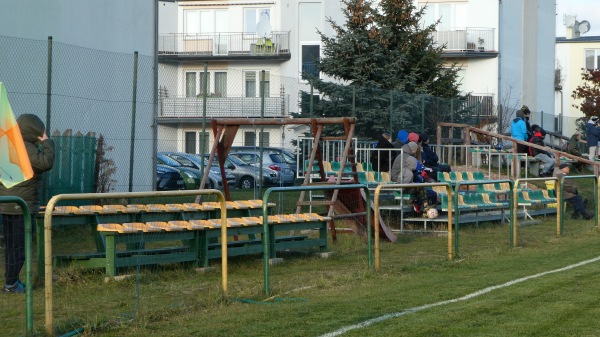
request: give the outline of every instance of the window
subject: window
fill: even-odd
[[[207,153],[209,144],[209,134],[205,132],[206,133],[198,132],[198,142],[196,141],[197,137],[197,132],[185,132],[185,152],[193,154],[200,153]],[[204,144],[201,143],[204,139]],[[199,149],[199,151],[196,150]]]
[[[185,33],[189,35],[196,34],[206,34],[223,33],[227,32],[228,22],[227,20],[228,16],[226,10],[186,10],[184,13],[184,25]]]
[[[208,150],[209,146],[209,134],[206,132],[199,132],[199,139],[198,148],[201,150],[197,153],[201,154],[205,154],[209,152]],[[204,140],[204,144],[202,143]]]
[[[600,49],[586,49],[585,52],[585,68],[588,69],[599,69],[600,63]]]
[[[320,55],[320,43],[321,39],[317,31],[320,27],[321,23],[321,3],[298,3],[300,28],[298,30],[298,34],[301,50],[301,56],[299,68],[301,74],[319,75],[316,71],[315,61],[319,59]]]
[[[320,53],[320,45],[302,45],[302,74],[317,76],[319,75],[316,69],[316,65],[315,61],[319,59]]]
[[[197,95],[196,84],[196,73],[194,72],[186,72],[185,77],[186,75],[186,97],[194,97]]]
[[[260,143],[261,143],[263,147],[265,147],[269,146],[269,132],[261,132],[263,133],[259,133],[260,137]]]
[[[260,83],[262,71],[247,71],[244,73],[245,89],[245,97],[261,97],[261,93],[262,87],[259,87],[259,91],[257,93],[257,80]],[[270,97],[270,72],[265,71],[265,76],[264,80],[265,86],[264,91],[265,97]]]
[[[185,132],[185,152],[188,153],[195,154],[196,152],[196,132]]]
[[[256,72],[252,71],[253,72],[245,72],[244,77],[245,77],[244,82],[245,80],[245,96],[248,97],[256,97]]]
[[[211,92],[210,72],[207,72],[206,74],[204,72],[200,72],[199,75],[200,80],[199,84],[199,88],[201,88],[200,93],[201,96],[208,95],[209,97]],[[204,92],[205,75],[206,75],[206,89],[209,92]]]
[[[440,22],[436,29],[439,31],[447,31],[454,30],[457,28],[465,28],[467,25],[466,21],[467,15],[467,5],[462,3],[429,3],[420,5],[421,8],[426,6],[425,14],[423,17],[422,22],[423,26],[428,26],[434,24],[439,18]]]
[[[248,132],[248,131],[244,133],[244,146],[256,146],[256,136],[255,132]]]
[[[203,71],[198,72],[186,72],[185,76],[186,78],[186,97],[202,97],[204,94],[204,82],[205,75]],[[211,83],[211,72],[208,72],[206,77],[207,79],[207,92],[208,96],[225,97],[227,96],[227,72],[214,72],[214,82]]]
[[[215,76],[214,91],[217,97],[226,97],[227,91],[227,73],[225,72],[215,72]]]
[[[246,8],[244,11],[244,33],[256,33],[257,24],[261,19],[262,16],[269,19],[269,22],[271,17],[271,13],[269,8]]]

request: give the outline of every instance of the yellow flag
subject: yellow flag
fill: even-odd
[[[31,165],[20,130],[11,107],[9,103],[5,86],[0,81],[0,183],[9,188],[33,177],[33,171]]]

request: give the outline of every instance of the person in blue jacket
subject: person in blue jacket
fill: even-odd
[[[598,126],[598,117],[593,115],[586,124],[586,140],[588,145],[589,151],[589,159],[593,161],[596,157],[596,152],[597,146],[600,136],[600,129]]]
[[[524,115],[522,110],[516,111],[516,116],[513,120],[511,124],[511,137],[523,141],[528,141],[528,134],[526,124],[524,120]],[[517,153],[528,153],[528,146],[520,144],[517,144]]]

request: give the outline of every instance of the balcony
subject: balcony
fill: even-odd
[[[494,48],[495,44],[494,37],[494,29],[490,28],[452,28],[454,29],[443,31],[437,31],[431,34],[435,45],[440,46],[444,46],[443,56],[457,57],[461,56],[472,57],[496,57],[498,53]]]
[[[261,97],[209,97],[207,100],[206,116],[209,118],[261,118]],[[162,118],[171,118],[175,119],[184,118],[201,118],[203,114],[203,98],[189,97],[161,97],[159,100],[159,107],[158,116]],[[286,116],[290,113],[286,103],[289,100],[284,97],[265,97],[264,117],[279,117]]]
[[[159,60],[164,61],[193,60],[221,60],[244,59],[265,59],[286,61],[290,59],[291,55],[290,50],[290,32],[273,32],[269,38],[262,38],[255,34],[239,33],[197,34],[174,34],[160,35],[158,43],[158,52]]]

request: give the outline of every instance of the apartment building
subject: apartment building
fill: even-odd
[[[202,125],[204,113],[207,119],[218,117],[270,118],[287,117],[299,110],[299,96],[310,90],[301,76],[302,72],[311,71],[314,59],[321,54],[321,42],[317,30],[329,35],[334,34],[326,18],[342,23],[344,19],[340,1],[303,1],[299,0],[255,1],[196,0],[162,4],[159,21],[159,150],[175,150],[198,153],[207,151],[211,137],[203,138]],[[500,110],[504,112],[503,125],[505,129],[517,108],[526,103],[534,113],[540,111],[553,114],[554,40],[555,11],[552,3],[541,0],[497,1],[493,0],[415,1],[416,6],[427,6],[424,25],[441,20],[433,40],[445,47],[444,56],[448,65],[455,63],[462,68],[459,74],[462,92],[471,94],[471,99],[479,103],[479,114],[493,120]],[[264,127],[263,145],[291,147],[291,140],[302,134],[303,128],[278,127]],[[234,142],[235,145],[258,145],[260,126],[242,126]],[[202,88],[206,80],[207,90]]]

